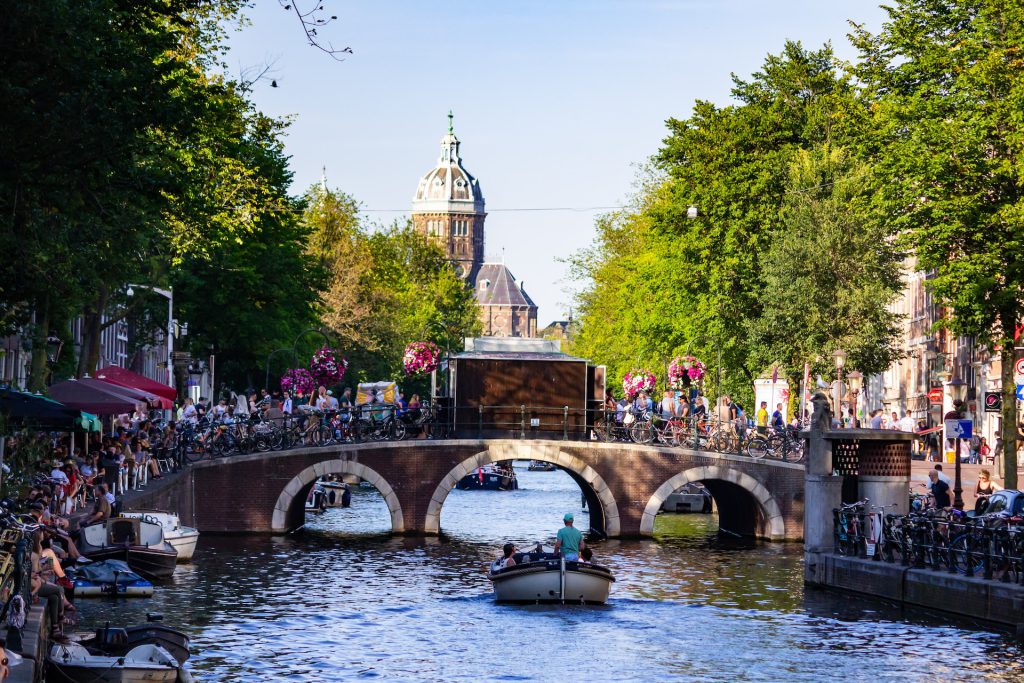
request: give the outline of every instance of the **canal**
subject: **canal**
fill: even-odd
[[[388,510],[376,490],[356,489],[351,508],[330,510],[309,520],[307,530],[287,537],[202,537],[194,565],[179,566],[176,576],[149,600],[79,601],[83,628],[144,621],[146,612],[162,612],[167,623],[193,634],[192,671],[200,681],[322,681],[358,679],[425,681],[533,680],[656,681],[914,681],[959,680],[1016,681],[1024,679],[1022,645],[1007,634],[981,628],[958,628],[950,618],[907,615],[882,603],[803,589],[800,546],[793,544],[753,544],[717,540],[715,516],[660,515],[654,541],[607,541],[597,544],[595,560],[610,567],[618,578],[607,607],[496,606],[484,570],[506,540],[524,547],[540,541],[550,544],[565,512],[575,512],[580,528],[588,526],[576,484],[564,472],[529,472],[519,466],[521,491],[500,493],[452,491],[442,510],[443,539],[390,538]]]

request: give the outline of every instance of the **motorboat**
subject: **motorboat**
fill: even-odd
[[[319,482],[315,482],[307,496],[304,506],[305,513],[321,513],[325,511],[326,507],[326,498],[324,489]]]
[[[566,561],[562,555],[536,550],[528,553],[516,553],[512,556],[516,564],[510,567],[501,567],[502,558],[492,563],[488,576],[492,584],[497,602],[528,604],[546,603],[569,604],[603,604],[607,602],[612,584],[615,580],[610,570],[601,566],[581,561]]]
[[[319,486],[323,493],[325,507],[329,508],[340,507],[346,508],[351,506],[351,491],[347,483],[339,481],[329,480],[324,479],[318,482]]]
[[[136,510],[122,513],[121,517],[138,518],[146,522],[157,523],[163,528],[164,538],[177,552],[177,562],[190,562],[195,552],[200,532],[194,528],[181,525],[179,515],[170,512],[151,510]]]
[[[173,683],[184,680],[191,681],[191,676],[169,652],[159,645],[147,644],[136,646],[122,656],[94,655],[82,644],[71,642],[53,645],[47,658],[48,666],[60,674],[59,680],[75,683]]]
[[[81,566],[67,569],[67,574],[73,584],[73,597],[151,597],[154,593],[154,587],[152,583],[131,570],[126,561],[113,559],[94,562]]]
[[[124,656],[136,647],[147,644],[156,645],[164,649],[181,665],[190,658],[190,638],[183,632],[164,625],[160,614],[147,614],[147,623],[123,628],[112,627],[108,624],[92,633],[78,639],[77,642],[87,648],[91,653],[119,657]]]
[[[506,464],[500,463],[494,463],[479,468],[463,476],[455,486],[461,490],[490,490],[505,491],[518,489],[518,483],[515,472],[510,463]]]
[[[548,472],[557,470],[557,466],[552,463],[534,460],[529,463],[528,470],[531,471],[541,471]]]
[[[177,561],[177,550],[165,540],[163,529],[160,524],[130,517],[117,517],[98,523],[82,527],[79,544],[79,552],[90,560],[96,561],[113,559],[124,560],[133,571],[148,578],[165,579],[173,575]]]

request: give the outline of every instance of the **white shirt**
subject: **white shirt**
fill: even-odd
[[[292,400],[291,398],[287,398],[283,403],[282,409],[283,413],[287,414],[291,414],[293,409]]]
[[[194,404],[190,404],[183,409],[182,418],[191,422],[196,422],[197,420],[198,412]]]
[[[899,430],[905,432],[916,432],[916,422],[911,416],[906,416],[899,421]]]
[[[114,494],[113,494],[108,491],[108,492],[104,494],[104,497],[110,505],[113,505],[116,501]]]
[[[950,477],[946,475],[941,471],[937,471],[938,477],[939,480],[951,486],[951,481]]]
[[[54,468],[50,474],[50,478],[61,483],[65,485],[69,483],[69,480],[64,472],[60,469]]]

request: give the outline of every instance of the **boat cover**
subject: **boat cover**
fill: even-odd
[[[77,569],[76,576],[80,578],[98,583],[114,583],[116,574],[116,581],[121,584],[143,579],[142,577],[131,570],[127,563],[122,560],[103,560],[85,565]]]

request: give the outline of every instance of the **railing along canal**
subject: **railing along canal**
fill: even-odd
[[[997,514],[972,518],[957,510],[927,510],[904,515],[888,514],[863,501],[833,509],[834,533],[834,549],[837,554],[899,564],[905,567],[924,568],[1009,583],[1024,584],[1024,519]]]

